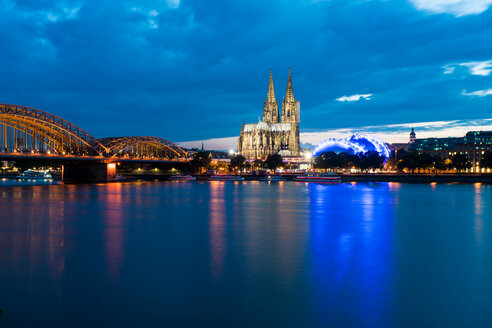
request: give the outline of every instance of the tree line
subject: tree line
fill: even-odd
[[[392,153],[391,157],[386,161],[386,169],[391,170],[414,172],[434,172],[450,170],[454,170],[461,172],[471,168],[473,165],[469,160],[467,155],[461,154],[452,155],[449,159],[444,160],[438,155],[401,150]],[[269,155],[265,160],[258,159],[249,163],[243,155],[236,155],[231,158],[229,164],[219,162],[213,165],[212,162],[212,157],[210,152],[201,151],[194,154],[193,158],[190,162],[190,169],[196,173],[202,173],[207,170],[217,170],[223,167],[223,171],[234,172],[243,172],[245,169],[251,171],[266,169],[275,170],[280,167],[291,169],[296,167],[283,162],[282,156],[278,154]],[[374,151],[356,154],[349,154],[345,152],[339,153],[327,151],[312,159],[312,164],[313,168],[334,170],[349,169],[357,169],[362,171],[375,170],[381,170],[385,165],[385,157]],[[481,168],[492,168],[492,152],[487,150],[482,157],[480,164]]]
[[[406,170],[413,173],[416,172],[427,171],[434,172],[450,170],[455,170],[459,172],[462,172],[473,167],[473,163],[469,159],[467,155],[463,154],[455,154],[444,160],[438,155],[433,155],[423,152],[422,153],[411,151],[405,151],[401,150],[396,153],[393,153],[387,164],[391,169],[395,169],[399,171],[403,171]],[[479,165],[482,168],[492,168],[492,152],[487,150],[483,155]]]
[[[364,171],[382,169],[386,158],[375,151],[369,151],[364,153],[350,154],[345,152],[337,153],[333,151],[328,151],[323,153],[322,153],[313,159],[313,167],[319,169],[329,169],[333,170],[348,169],[358,169]]]
[[[276,170],[277,168],[289,166],[283,161],[282,155],[277,154],[270,155],[264,160],[258,159],[252,162],[248,162],[245,157],[239,154],[232,157],[229,164],[221,162],[214,165],[212,163],[212,157],[210,152],[201,151],[194,154],[193,158],[190,162],[190,167],[193,172],[198,173],[202,173],[207,170],[217,170],[221,168],[225,171],[241,172],[245,170],[259,170],[263,169]]]

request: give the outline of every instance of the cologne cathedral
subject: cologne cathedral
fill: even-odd
[[[238,143],[238,152],[248,159],[261,159],[273,154],[279,154],[282,156],[300,156],[300,150],[299,128],[300,114],[300,104],[294,97],[290,69],[289,71],[286,93],[282,107],[281,115],[279,115],[278,103],[275,96],[272,74],[271,70],[267,98],[264,103],[263,114],[262,120],[255,124],[243,124],[241,128],[241,132]]]

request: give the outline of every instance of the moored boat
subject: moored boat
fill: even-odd
[[[260,179],[262,181],[268,181],[273,182],[282,181],[286,181],[286,178],[281,176],[275,175],[270,175]]]
[[[244,181],[244,177],[236,175],[213,175],[209,177],[209,180],[214,181]]]
[[[295,179],[295,181],[304,182],[341,182],[341,177],[337,176],[332,173],[319,173],[309,172],[304,175],[298,176]]]
[[[173,175],[169,176],[168,180],[175,181],[195,181],[196,179],[197,178],[190,175],[181,175],[177,174],[179,175]]]
[[[52,175],[50,174],[48,170],[44,171],[28,169],[24,172],[20,173],[16,178],[23,179],[52,179]]]

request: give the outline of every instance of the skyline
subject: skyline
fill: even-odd
[[[331,137],[342,138],[355,134],[369,134],[375,136],[388,143],[404,143],[408,142],[411,128],[414,127],[418,138],[430,138],[435,137],[439,138],[464,136],[468,131],[492,131],[492,119],[485,119],[483,120],[461,120],[447,121],[423,122],[412,124],[408,123],[400,124],[358,127],[351,127],[322,131],[305,131],[300,133],[301,145],[309,144],[314,145],[319,142]],[[179,146],[187,148],[201,148],[202,141],[206,150],[229,150],[237,148],[237,135],[232,137],[218,138],[180,142],[176,142]]]
[[[218,1],[206,5],[197,1],[132,1],[91,3],[82,1],[20,1],[2,0],[0,11],[3,40],[0,53],[2,79],[0,86],[2,102],[28,106],[47,111],[75,123],[96,137],[127,135],[156,135],[180,144],[192,141],[238,137],[241,123],[255,123],[266,95],[269,71],[272,67],[277,100],[281,101],[285,90],[288,68],[292,67],[294,92],[301,105],[301,143],[325,136],[336,136],[344,131],[384,133],[387,142],[399,142],[408,136],[403,127],[430,124],[429,130],[416,133],[422,137],[460,135],[464,126],[490,119],[492,104],[492,58],[485,55],[491,53],[492,23],[491,1],[414,0],[374,1],[273,1],[265,5],[241,1]],[[452,131],[439,122],[451,122]]]

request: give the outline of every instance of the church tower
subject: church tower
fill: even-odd
[[[273,83],[272,70],[270,70],[270,77],[268,91],[267,98],[264,103],[264,108],[262,121],[266,123],[279,123],[279,116],[278,103],[275,97],[274,87]]]
[[[416,140],[416,134],[413,127],[412,128],[410,133],[409,142],[410,144],[415,142]]]
[[[290,123],[291,127],[288,145],[288,149],[290,152],[291,156],[299,156],[300,154],[299,121],[300,123],[300,102],[297,101],[294,96],[291,75],[291,71],[289,67],[289,71],[287,85],[285,99],[284,97],[282,108],[282,123]]]

